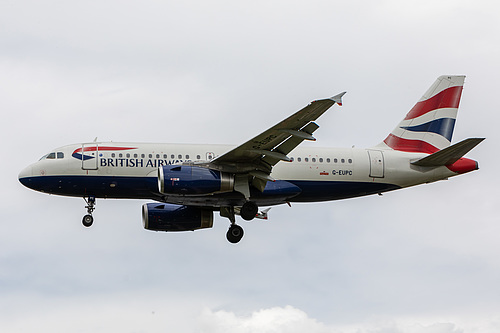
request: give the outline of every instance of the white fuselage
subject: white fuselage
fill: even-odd
[[[226,204],[227,200],[235,200],[234,196],[217,194],[192,198],[188,196],[166,195],[159,193],[157,182],[159,167],[166,165],[179,165],[188,163],[209,162],[234,147],[220,145],[168,144],[100,142],[69,145],[56,149],[50,154],[23,170],[19,176],[22,183],[33,189],[48,193],[81,197],[90,196],[112,198],[132,198],[151,199],[167,202],[218,207]],[[297,147],[290,155],[292,162],[280,162],[273,169],[271,175],[277,182],[284,181],[299,187],[301,192],[292,196],[272,194],[264,197],[254,191],[251,199],[262,205],[272,205],[292,201],[325,201],[373,194],[448,178],[457,174],[444,166],[432,168],[413,166],[410,162],[428,155],[421,153],[410,153],[378,148],[365,149],[321,148]]]

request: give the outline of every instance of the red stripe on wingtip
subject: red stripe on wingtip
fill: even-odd
[[[434,110],[444,108],[458,108],[460,100],[463,87],[461,86],[454,86],[456,87],[451,87],[444,90],[432,97],[426,100],[418,102],[415,105],[408,113],[404,120],[413,119]]]
[[[432,145],[426,142],[421,140],[417,140],[405,139],[392,135],[394,134],[390,134],[383,142],[390,147],[395,150],[407,152],[418,152],[431,154],[440,150]]]

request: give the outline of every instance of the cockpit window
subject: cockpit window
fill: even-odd
[[[62,152],[53,152],[48,154],[47,154],[40,158],[40,160],[49,159],[63,159],[64,157],[64,153]]]

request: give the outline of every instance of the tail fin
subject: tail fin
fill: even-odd
[[[465,76],[440,76],[409,112],[406,116],[381,144],[397,151],[432,153],[450,146],[463,86],[465,80]]]

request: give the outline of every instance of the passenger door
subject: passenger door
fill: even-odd
[[[368,152],[370,163],[370,177],[375,178],[383,178],[384,176],[384,159],[382,151],[374,150],[368,150]]]
[[[85,170],[97,170],[98,168],[98,153],[99,151],[98,146],[95,142],[90,144],[82,144],[82,150],[81,154],[82,158],[82,169]]]

